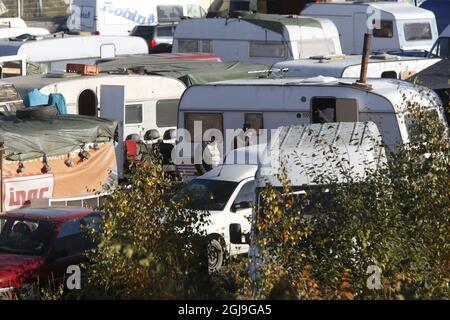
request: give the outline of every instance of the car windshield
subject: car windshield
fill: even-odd
[[[1,230],[0,235],[0,252],[4,252],[16,254],[39,255],[44,253],[48,246],[55,228],[55,223],[49,221],[29,220],[14,218],[0,218],[0,226]]]
[[[450,59],[450,38],[448,37],[440,37],[437,41],[433,47],[431,51],[431,56],[434,57],[439,57],[445,59]]]
[[[131,35],[131,36],[146,37],[152,37],[154,32],[154,26],[137,26],[132,30]]]
[[[237,182],[222,181],[216,180],[196,179],[193,180],[176,194],[174,200],[179,201],[186,199],[187,202],[186,206],[188,209],[201,210],[223,210],[231,195],[238,185]]]

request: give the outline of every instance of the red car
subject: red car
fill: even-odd
[[[80,264],[84,259],[83,253],[95,247],[95,243],[89,231],[90,227],[101,232],[102,219],[100,213],[82,208],[46,208],[40,209],[28,208],[0,214],[0,294],[7,294],[21,288],[25,285],[35,283],[38,279],[41,284],[48,283],[49,279],[56,281],[63,279],[66,274],[68,266]]]

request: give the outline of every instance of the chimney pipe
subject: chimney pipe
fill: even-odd
[[[372,39],[372,35],[368,33],[365,33],[364,38],[363,52],[362,56],[361,67],[360,77],[358,81],[356,81],[355,85],[369,89],[371,89],[371,86],[366,83],[367,77],[367,72],[371,47]]]

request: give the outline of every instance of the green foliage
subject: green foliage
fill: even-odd
[[[348,176],[346,183],[334,183],[332,177],[324,176],[318,183],[325,182],[333,197],[320,197],[311,215],[305,216],[304,207],[305,199],[311,198],[311,193],[301,197],[292,193],[293,189],[286,177],[280,177],[284,182],[283,191],[269,187],[262,191],[257,224],[259,230],[254,236],[260,262],[259,279],[251,286],[247,286],[245,293],[248,297],[306,299],[450,299],[450,226],[449,222],[450,194],[450,148],[447,131],[436,117],[431,116],[429,110],[416,103],[407,103],[405,110],[413,119],[410,127],[411,141],[389,155],[391,160],[388,168],[381,168],[375,172],[367,172],[365,182],[354,181],[348,172],[342,172]],[[368,267],[374,265],[381,269],[381,289],[373,289],[368,287]]]

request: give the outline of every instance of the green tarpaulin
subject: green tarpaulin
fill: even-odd
[[[245,78],[255,78],[267,75],[267,71],[271,68],[271,65],[254,64],[243,62],[221,62],[205,60],[192,60],[184,61],[182,60],[156,59],[149,57],[139,57],[135,58],[131,57],[126,59],[119,59],[99,64],[100,72],[113,72],[122,69],[126,69],[142,67],[147,75],[157,75],[175,78],[179,79],[185,83],[188,87],[194,84],[200,84],[218,81]]]
[[[71,115],[48,117],[42,119],[7,121],[0,121],[0,140],[4,142],[5,152],[5,158],[12,161],[33,159],[42,157],[44,154],[48,156],[53,156],[65,154],[80,148],[89,143],[98,143],[112,141],[117,126],[116,122],[104,119],[85,116]]]

